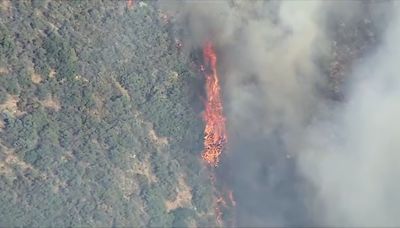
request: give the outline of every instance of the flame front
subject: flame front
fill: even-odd
[[[219,158],[227,140],[225,123],[225,119],[223,115],[223,109],[220,91],[220,86],[216,67],[217,65],[217,55],[211,42],[207,42],[203,48],[204,61],[210,70],[204,70],[204,67],[201,68],[205,71],[206,81],[206,96],[204,118],[205,125],[204,134],[204,149],[202,157],[207,163],[214,166],[218,166]]]
[[[219,164],[220,156],[227,142],[227,136],[225,122],[225,118],[223,114],[223,107],[221,95],[221,91],[217,69],[217,57],[216,52],[211,42],[206,42],[203,48],[204,65],[201,65],[201,71],[203,71],[205,75],[205,88],[206,92],[205,109],[203,116],[205,124],[204,135],[204,150],[201,157],[210,165],[215,167]],[[217,226],[221,227],[225,227],[223,215],[225,210],[235,206],[235,204],[232,191],[220,192],[217,186],[217,182],[215,173],[210,174],[214,195],[214,207]]]

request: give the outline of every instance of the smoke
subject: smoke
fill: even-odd
[[[187,51],[201,47],[206,39],[213,41],[218,50],[219,58],[218,66],[223,83],[224,108],[228,121],[228,149],[218,171],[234,192],[237,203],[236,214],[237,226],[296,226],[327,225],[331,226],[354,225],[400,225],[400,221],[396,216],[400,211],[399,197],[396,193],[400,186],[396,181],[398,175],[395,168],[400,162],[400,156],[396,152],[400,144],[395,141],[400,132],[395,119],[399,112],[400,86],[395,62],[400,54],[399,47],[396,43],[400,35],[400,20],[393,11],[399,11],[389,2],[374,2],[270,1],[209,1],[169,2],[160,1],[161,7],[175,16],[176,31],[181,35]],[[330,96],[332,87],[339,87],[345,99],[337,102]],[[341,67],[340,77],[330,72],[331,63],[337,61]]]
[[[322,218],[323,224],[329,225],[354,226],[399,226],[400,198],[399,194],[400,186],[398,182],[400,175],[397,169],[400,165],[400,143],[397,139],[400,134],[400,126],[397,122],[400,110],[400,71],[397,60],[400,54],[400,47],[398,43],[400,36],[400,16],[391,17],[389,28],[383,36],[382,42],[375,51],[358,63],[353,65],[352,79],[349,83],[349,100],[335,110],[336,114],[327,121],[312,124],[307,130],[308,136],[301,153],[300,163],[305,174],[318,188],[316,200],[321,204],[315,208],[316,216]],[[399,13],[398,4],[393,7]]]

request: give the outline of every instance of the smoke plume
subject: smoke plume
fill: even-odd
[[[400,142],[396,142],[396,136],[400,135],[400,129],[395,119],[400,113],[400,79],[396,61],[400,54],[400,47],[396,42],[400,37],[400,18],[396,14],[400,8],[391,2],[381,2],[265,1],[210,1],[162,2],[161,7],[175,16],[176,29],[182,38],[187,52],[201,47],[206,40],[211,40],[217,48],[219,55],[218,66],[223,83],[224,107],[227,118],[229,145],[219,171],[234,192],[237,204],[236,215],[237,226],[278,226],[323,225],[335,226],[350,225],[400,225],[400,219],[396,216],[400,211],[400,197],[396,194],[400,188],[396,166],[400,166],[400,156],[395,149],[400,149]],[[338,70],[332,73],[332,62]],[[333,94],[339,94],[344,99],[337,99]]]
[[[400,198],[398,194],[400,185],[397,181],[399,175],[397,168],[400,164],[400,155],[397,151],[400,147],[400,143],[397,139],[400,134],[400,127],[396,120],[400,110],[400,70],[396,60],[400,54],[400,47],[398,43],[400,36],[400,18],[396,16],[391,18],[388,28],[382,37],[382,43],[369,55],[357,63],[353,65],[353,72],[348,83],[348,100],[335,109],[330,110],[335,112],[328,120],[316,122],[309,126],[306,131],[308,135],[301,152],[300,164],[305,174],[317,188],[316,200],[320,205],[314,209],[317,217],[321,218],[324,225],[364,226],[400,226],[400,219],[397,215],[400,211]],[[394,4],[394,9],[398,12],[398,6]]]

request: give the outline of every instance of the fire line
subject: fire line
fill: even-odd
[[[227,142],[227,135],[226,131],[225,118],[223,114],[223,107],[221,95],[221,91],[217,69],[217,55],[213,45],[211,42],[206,42],[203,48],[204,65],[201,65],[201,70],[205,75],[205,89],[206,93],[205,106],[203,117],[205,123],[204,134],[204,149],[201,157],[212,167],[217,167],[222,153]],[[231,207],[235,207],[235,203],[232,190],[226,193],[220,192],[217,187],[217,182],[215,173],[212,173],[210,177],[212,183],[214,195],[214,206],[217,225],[222,227],[224,225],[223,210]]]
[[[207,163],[214,166],[218,165],[221,154],[227,141],[225,122],[225,118],[223,115],[223,109],[218,75],[216,67],[217,65],[217,55],[211,42],[206,42],[203,48],[204,63],[208,66],[209,70],[204,70],[204,66],[202,68],[205,73],[206,81],[206,94],[205,109],[203,117],[205,122],[204,137],[204,149],[202,157]]]

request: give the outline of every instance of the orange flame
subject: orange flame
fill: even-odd
[[[211,174],[210,177],[212,184],[213,191],[214,195],[214,201],[213,201],[215,217],[216,219],[216,223],[218,227],[223,227],[224,223],[223,218],[223,209],[227,207],[227,204],[225,199],[222,193],[220,192],[219,192],[216,186],[216,179],[215,174]]]
[[[209,66],[210,70],[209,72],[205,72],[206,80],[206,95],[205,110],[203,118],[205,122],[204,137],[204,149],[202,157],[209,165],[218,166],[219,158],[225,145],[227,140],[225,124],[225,119],[223,115],[223,109],[219,82],[218,75],[216,67],[217,63],[217,56],[213,46],[211,42],[207,42],[203,49],[204,62]],[[203,65],[202,67],[202,71],[205,71]]]
[[[203,48],[204,65],[200,65],[200,70],[205,73],[206,80],[206,84],[205,88],[206,92],[205,109],[203,116],[205,124],[204,135],[204,150],[201,157],[211,166],[217,166],[222,152],[227,141],[227,138],[225,122],[225,118],[223,114],[223,109],[219,79],[217,71],[217,54],[211,42],[206,42]],[[215,174],[211,174],[210,177],[212,183],[214,194],[214,206],[217,226],[224,227],[223,214],[224,210],[236,205],[232,191],[228,191],[226,195],[218,191],[216,183],[216,178]],[[227,205],[227,200],[231,204]]]

